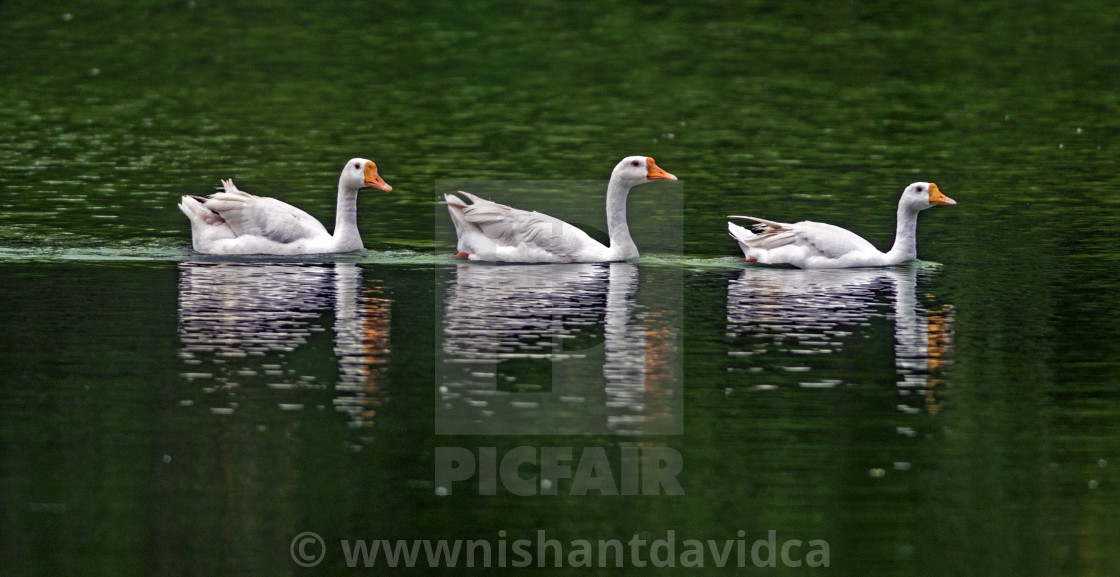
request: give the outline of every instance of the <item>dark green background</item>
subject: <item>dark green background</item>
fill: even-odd
[[[26,2],[0,1],[0,521],[0,563],[5,574],[304,574],[287,553],[292,536],[308,529],[330,539],[494,538],[498,530],[524,535],[543,527],[559,540],[621,538],[673,529],[683,539],[731,539],[742,528],[751,542],[773,528],[781,538],[826,539],[832,544],[832,573],[843,575],[1115,575],[1120,561],[1118,508],[1120,252],[1114,247],[1120,209],[1120,12],[1109,2],[397,2]],[[686,434],[650,440],[682,451],[684,498],[432,496],[432,447],[446,445],[618,445],[612,438],[444,438],[433,436],[432,373],[437,286],[451,276],[450,244],[432,242],[442,221],[435,202],[437,180],[603,180],[620,157],[644,153],[681,178],[684,203],[662,206],[667,223],[683,222],[683,255],[647,254],[639,265],[644,282],[682,271]],[[174,206],[180,194],[203,194],[230,176],[246,191],[275,195],[331,222],[338,167],[354,155],[373,158],[395,191],[362,193],[359,224],[369,252],[341,260],[359,263],[362,286],[391,309],[374,427],[357,431],[330,405],[337,376],[329,305],[307,324],[319,328],[284,361],[324,386],[293,392],[246,385],[232,394],[183,377],[179,282],[191,260],[187,222]],[[775,372],[728,372],[746,362],[728,354],[758,346],[769,336],[728,334],[727,290],[741,273],[724,215],[827,221],[856,230],[881,248],[889,245],[898,193],[915,180],[933,181],[960,204],[924,212],[919,228],[920,268],[916,296],[930,310],[952,310],[952,342],[937,414],[900,412],[889,290],[880,290],[850,339],[814,370],[853,385],[818,391],[778,377],[800,359],[774,348],[759,360]],[[335,553],[317,571],[349,573]],[[233,399],[233,415],[210,413]]]

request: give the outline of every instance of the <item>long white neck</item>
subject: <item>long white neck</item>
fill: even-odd
[[[916,250],[916,232],[917,220],[919,212],[901,201],[897,211],[896,233],[894,243],[891,249],[885,256],[889,264],[896,264],[915,259],[917,255]]]
[[[608,233],[610,241],[610,250],[616,260],[623,260],[638,257],[638,250],[630,235],[627,220],[627,197],[631,186],[623,183],[620,176],[612,174],[607,190],[606,203],[606,210]]]
[[[358,188],[354,188],[346,184],[341,177],[338,187],[336,213],[336,224],[332,235],[338,251],[343,252],[357,250],[364,248],[357,226],[357,202]]]

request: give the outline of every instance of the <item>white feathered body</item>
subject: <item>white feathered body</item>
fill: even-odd
[[[756,232],[730,222],[728,226],[729,233],[738,243],[748,261],[766,264],[787,264],[803,268],[844,268],[890,266],[917,258],[916,233],[918,213],[932,206],[957,204],[941,192],[935,183],[915,182],[904,189],[897,208],[895,239],[890,251],[882,252],[861,236],[835,225],[806,221],[791,224],[776,222],[748,216],[736,216],[730,218],[743,218],[755,221]]]
[[[652,157],[631,156],[623,159],[615,166],[608,182],[606,197],[606,211],[609,246],[602,244],[578,228],[552,216],[513,208],[460,191],[462,198],[451,193],[444,196],[458,239],[458,257],[473,260],[502,262],[551,263],[602,262],[629,260],[639,256],[638,249],[630,235],[626,217],[627,197],[632,187],[654,180],[676,180],[675,176],[658,167]]]
[[[235,255],[256,254],[291,255],[352,252],[364,248],[356,222],[358,191],[366,186],[390,192],[393,188],[381,178],[373,161],[354,157],[344,165],[338,183],[335,229],[332,234],[316,219],[304,211],[277,199],[253,195],[237,188],[231,180],[222,180],[223,190],[208,197],[183,196],[178,206],[191,222],[193,248],[201,253]]]
[[[257,196],[240,190],[230,180],[224,180],[224,190],[205,198],[185,197],[179,206],[191,221],[193,246],[196,251],[213,254],[268,254],[285,255],[347,252],[363,248],[360,237],[340,246],[321,222],[303,210],[274,198]]]
[[[843,268],[881,266],[885,265],[887,255],[879,251],[868,241],[855,233],[834,225],[809,221],[790,224],[753,219],[762,224],[762,230],[756,233],[733,223],[728,223],[729,232],[738,242],[746,258],[751,261],[766,264],[788,264],[802,268]]]
[[[458,237],[457,250],[472,260],[503,262],[529,262],[552,263],[598,262],[637,257],[637,250],[631,257],[624,254],[614,255],[611,250],[580,229],[559,219],[542,213],[522,210],[484,199],[472,194],[460,191],[471,203],[451,194],[446,194],[444,198]]]

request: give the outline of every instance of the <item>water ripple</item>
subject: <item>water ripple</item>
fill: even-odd
[[[376,409],[388,400],[381,389],[379,368],[389,355],[390,301],[362,288],[362,269],[350,262],[323,266],[294,263],[186,262],[180,264],[179,337],[183,379],[198,384],[212,413],[233,414],[245,403],[269,402],[282,411],[300,410],[310,403],[322,403],[323,394],[308,391],[327,391],[335,410],[345,413],[354,428],[372,428]],[[313,342],[325,337],[333,342],[335,370],[300,360]],[[324,322],[333,315],[333,325]]]
[[[681,383],[678,331],[661,318],[656,298],[648,306],[636,303],[640,268],[632,263],[607,264],[503,266],[468,264],[458,266],[442,297],[443,313],[436,360],[438,393],[437,432],[450,434],[640,434],[680,432]]]
[[[936,391],[943,382],[941,368],[948,363],[952,340],[953,309],[949,304],[927,305],[917,297],[918,271],[931,269],[928,265],[917,264],[900,268],[809,271],[766,267],[749,267],[729,282],[727,301],[727,336],[732,342],[730,371],[747,374],[742,380],[761,390],[773,389],[773,383],[791,379],[805,388],[828,388],[848,384],[865,384],[869,373],[842,364],[844,357],[872,326],[880,321],[893,322],[895,349],[894,360],[900,397],[919,395],[927,411],[934,414],[942,407]],[[899,403],[900,410],[908,413],[912,406],[908,400]]]

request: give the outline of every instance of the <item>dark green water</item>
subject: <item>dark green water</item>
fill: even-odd
[[[514,541],[528,539],[536,568],[538,531],[563,545],[564,574],[579,572],[578,541],[645,539],[638,563],[600,567],[598,574],[658,574],[650,547],[673,532],[675,565],[687,565],[690,539],[703,543],[706,571],[720,571],[707,541],[731,547],[726,563],[758,574],[1107,576],[1120,573],[1120,328],[1120,255],[1114,240],[1120,221],[1120,13],[1107,3],[586,3],[348,3],[197,2],[0,2],[0,510],[0,564],[5,575],[381,574],[385,566],[349,568],[343,540],[485,540],[514,569]],[[644,185],[631,195],[634,236],[644,255],[636,264],[522,267],[456,263],[438,192],[505,181],[509,201],[602,229],[601,196],[534,198],[533,182],[601,182],[619,157],[647,154],[681,179],[678,189]],[[226,260],[195,255],[177,200],[231,177],[245,190],[279,197],[331,222],[338,171],[354,155],[373,158],[394,190],[361,195],[359,224],[368,251],[336,257]],[[725,230],[725,214],[833,222],[889,246],[898,193],[916,179],[932,181],[960,204],[928,210],[919,220],[919,263],[880,271],[802,271],[745,266]],[[572,470],[602,454],[611,481],[580,495],[562,473],[521,466],[535,494],[522,497],[501,482],[490,496],[477,476],[448,487],[436,477],[447,448],[506,456],[520,447],[570,449]],[[627,494],[627,475],[641,453],[678,456],[680,494]],[[751,546],[772,532],[777,549],[798,539],[790,561],[808,560],[811,540],[828,542],[830,567],[755,567]],[[320,535],[327,549],[313,569],[297,565],[318,543],[291,546],[304,531]],[[479,567],[432,571],[421,552],[415,573],[490,573]]]

